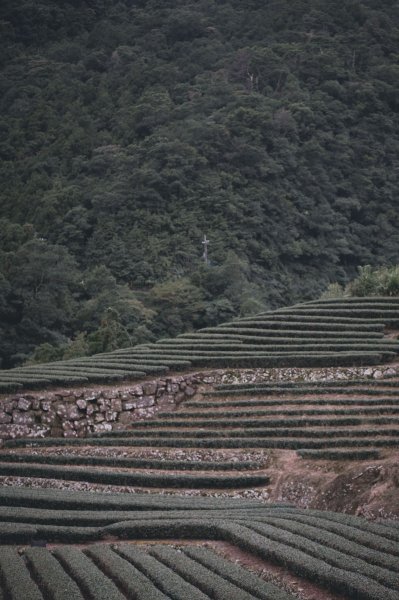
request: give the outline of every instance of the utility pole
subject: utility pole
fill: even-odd
[[[204,235],[204,239],[202,242],[202,243],[204,247],[203,258],[206,265],[208,265],[209,264],[208,259],[208,250],[209,240],[207,240],[206,235]]]

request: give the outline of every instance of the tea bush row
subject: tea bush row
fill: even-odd
[[[177,509],[173,510],[110,510],[106,511],[98,510],[89,510],[69,509],[63,510],[22,507],[0,506],[0,522],[8,527],[11,523],[31,526],[48,525],[99,528],[112,524],[117,524],[121,522],[138,522],[142,525],[162,520],[183,522],[188,519],[226,519],[226,509],[214,508],[195,509],[195,503],[193,508],[184,510]],[[229,520],[235,520],[250,519],[259,520],[267,515],[272,516],[286,515],[290,508],[286,506],[266,508],[262,510],[250,507],[246,509],[240,508],[236,509],[232,508],[229,511]]]
[[[339,417],[328,419],[313,418],[295,419],[278,418],[274,419],[250,419],[250,418],[235,420],[232,418],[223,418],[216,419],[214,415],[209,415],[208,419],[190,419],[192,417],[179,419],[179,413],[177,413],[175,418],[161,420],[145,421],[136,421],[134,430],[128,430],[129,433],[137,432],[143,428],[155,429],[166,427],[182,427],[187,428],[194,427],[198,427],[202,428],[210,425],[214,428],[219,428],[240,427],[245,435],[245,428],[280,428],[318,426],[332,426],[336,428],[340,426],[369,425],[399,425],[399,418],[395,417]],[[111,436],[114,432],[109,433]]]
[[[259,468],[259,464],[252,461],[222,462],[201,461],[163,460],[131,458],[99,456],[54,454],[36,455],[14,452],[11,454],[0,451],[0,462],[18,462],[57,465],[104,466],[131,468],[163,470],[189,470],[202,471],[206,470],[217,471],[225,471],[248,470]]]
[[[371,579],[365,575],[360,575],[352,570],[350,560],[345,560],[341,568],[325,560],[310,555],[306,552],[293,547],[288,544],[273,540],[246,527],[235,524],[223,525],[224,535],[232,542],[241,548],[257,555],[264,559],[277,563],[300,576],[325,586],[338,594],[345,594],[358,600],[397,600],[397,592]]]
[[[240,586],[255,597],[261,600],[289,600],[291,595],[272,584],[265,581],[261,580],[249,571],[240,567],[235,563],[230,562],[213,552],[209,552],[206,548],[195,546],[186,546],[182,548],[182,552],[189,557],[195,560],[215,573],[222,576],[230,582]]]
[[[165,419],[165,424],[170,419],[176,418],[177,416],[181,419],[205,419],[224,418],[259,417],[272,417],[277,415],[288,416],[331,416],[384,415],[399,415],[399,401],[392,406],[356,406],[356,408],[323,408],[287,409],[285,405],[280,403],[274,410],[267,410],[249,407],[249,410],[233,410],[231,405],[227,405],[228,410],[224,411],[218,406],[213,405],[206,410],[196,411],[162,412],[158,413],[157,417]]]
[[[362,382],[351,381],[347,381],[341,385],[336,382],[323,384],[321,381],[314,384],[304,383],[299,383],[296,385],[290,385],[282,383],[274,384],[251,384],[245,383],[241,384],[221,385],[216,385],[214,390],[204,392],[205,396],[236,395],[240,394],[285,395],[334,394],[334,395],[341,394],[383,395],[398,394],[399,390],[399,382],[390,380],[379,381],[371,380],[367,380]]]
[[[344,513],[339,513],[330,511],[312,510],[310,515],[315,518],[321,519],[320,523],[325,527],[330,526],[332,522],[334,525],[338,524],[342,526],[348,527],[356,531],[371,533],[396,543],[388,545],[386,545],[386,551],[396,555],[399,551],[399,547],[397,543],[399,540],[399,532],[392,531],[392,527],[387,527],[383,524],[387,521],[379,522],[371,521],[352,515]],[[305,510],[301,510],[296,514],[300,514],[299,518],[303,519],[306,515],[310,516],[309,512]]]
[[[314,353],[319,352],[352,352],[352,353],[365,351],[372,352],[394,352],[398,350],[399,346],[397,340],[379,340],[362,343],[358,343],[335,341],[331,344],[322,342],[300,343],[274,344],[245,344],[240,341],[234,343],[224,344],[189,343],[179,342],[167,344],[158,343],[148,347],[148,351],[154,351],[158,353],[166,351],[171,354],[179,355],[184,353],[202,356],[212,353],[212,355],[218,353],[224,356],[239,354],[245,355],[249,353],[257,352],[265,355],[270,354],[290,352]]]
[[[366,550],[371,549],[379,551],[368,558],[372,564],[379,564],[379,560],[383,560],[383,566],[394,571],[399,571],[399,563],[397,559],[399,555],[399,547],[397,542],[386,538],[382,526],[371,522],[371,532],[367,528],[369,524],[366,520],[366,529],[363,528],[364,524],[364,519],[354,518],[349,522],[331,521],[331,515],[339,518],[341,513],[335,513],[327,512],[325,516],[318,511],[308,511],[306,512],[293,509],[284,512],[283,518],[294,521],[296,523],[310,525],[320,530],[319,536],[322,536],[324,531],[332,532],[338,535],[340,539],[355,542],[364,546]],[[282,511],[270,511],[271,516],[275,515],[280,516]],[[258,521],[268,517],[258,516],[254,518]]]
[[[29,548],[25,550],[24,557],[32,574],[43,594],[44,598],[51,598],[55,600],[71,600],[71,598],[78,600],[85,600],[77,584],[65,571],[53,555],[44,548]]]
[[[188,401],[183,404],[187,408],[225,408],[248,407],[271,407],[276,406],[280,407],[291,406],[311,405],[324,406],[362,406],[366,407],[379,406],[388,406],[399,407],[399,403],[398,392],[392,392],[392,397],[350,398],[342,398],[338,399],[330,398],[320,398],[317,394],[314,399],[302,398],[300,396],[294,399],[270,398],[266,399],[260,394],[261,397],[255,397],[250,399],[234,400],[225,400],[224,398],[214,401]]]
[[[352,461],[361,460],[374,460],[379,458],[380,454],[379,450],[361,450],[357,451],[352,449],[350,450],[317,450],[301,449],[297,451],[298,455],[305,459],[320,460],[348,460]]]
[[[219,509],[227,510],[254,509],[265,509],[264,503],[254,500],[250,502],[238,498],[234,499],[227,497],[204,497],[164,496],[143,494],[113,493],[94,493],[74,491],[73,494],[66,490],[11,487],[2,486],[0,490],[0,506],[16,506],[36,508],[72,510],[128,510],[145,511],[152,510],[171,511],[188,509],[192,510]],[[281,502],[270,506],[276,506],[281,507]]]
[[[107,432],[95,435],[86,439],[88,445],[92,442],[107,440],[114,441],[121,439],[126,440],[140,438],[148,441],[153,439],[156,444],[156,438],[171,436],[176,439],[191,438],[200,440],[202,438],[238,438],[242,439],[255,437],[260,438],[271,438],[280,437],[303,438],[311,437],[315,439],[320,438],[331,438],[336,436],[357,438],[372,437],[377,441],[381,437],[391,437],[395,439],[399,437],[399,428],[380,429],[370,428],[354,428],[350,426],[341,428],[333,427],[328,428],[324,426],[307,428],[295,427],[270,427],[267,422],[265,426],[259,426],[243,431],[241,427],[230,428],[226,430],[222,428],[214,429],[210,426],[199,430],[195,427],[190,428],[172,427],[159,427],[155,429],[147,429],[139,431],[134,430]],[[52,445],[59,445],[59,441],[66,438],[52,438],[56,441],[51,444],[51,438],[37,439],[32,445],[42,445],[48,442]],[[14,447],[19,445],[19,440],[11,440],[7,445]],[[83,444],[84,440],[81,438],[68,440]]]
[[[70,480],[112,485],[128,486],[153,487],[159,488],[164,487],[173,488],[180,487],[193,489],[204,488],[216,488],[221,489],[265,485],[269,483],[269,477],[258,475],[225,476],[215,475],[191,475],[143,473],[136,473],[93,470],[88,468],[82,469],[70,467],[63,468],[50,465],[14,464],[0,464],[0,476],[10,476]]]
[[[295,519],[295,515],[280,515],[276,514],[259,518],[249,526],[258,531],[267,531],[267,536],[276,534],[277,530],[285,533],[278,539],[283,539],[283,535],[287,534],[289,539],[291,534],[293,534],[296,546],[309,551],[307,540],[316,545],[311,547],[311,553],[316,556],[323,557],[322,550],[316,544],[320,544],[327,549],[330,548],[337,551],[336,558],[337,562],[343,558],[338,553],[342,553],[355,559],[359,559],[367,563],[369,570],[362,563],[358,565],[357,571],[367,574],[388,587],[399,588],[399,565],[397,557],[387,552],[387,541],[377,549],[368,547],[371,536],[364,536],[364,542],[360,543],[347,539],[340,533],[333,532],[323,528],[320,519],[314,518],[312,523]],[[264,523],[260,528],[259,523]]]
[[[67,573],[76,581],[83,592],[86,598],[95,598],[95,600],[126,600],[126,596],[122,594],[110,578],[105,575],[81,550],[71,547],[61,547],[56,549],[52,552]]]
[[[398,321],[398,308],[360,308],[356,307],[344,308],[324,306],[312,307],[304,305],[300,307],[298,306],[295,311],[288,309],[280,309],[273,314],[273,317],[279,315],[290,315],[316,317],[322,317],[326,316],[329,320],[332,312],[334,317],[345,317],[359,319],[381,320],[386,324],[396,324]]]
[[[175,598],[179,600],[205,600],[209,597],[206,596],[197,588],[178,575],[174,570],[166,566],[154,557],[135,547],[128,545],[121,545],[114,549],[120,556],[131,563],[138,569],[155,585],[170,598]]]
[[[375,304],[375,303],[382,304],[392,304],[392,306],[397,306],[399,302],[398,298],[394,296],[374,295],[369,295],[367,296],[350,296],[342,298],[342,297],[323,299],[319,299],[314,301],[310,301],[309,304],[331,304],[333,305],[337,303],[339,304],[344,302],[347,306],[353,303],[360,304],[366,304],[370,303]]]
[[[257,339],[268,341],[271,339],[278,341],[284,339],[288,341],[296,338],[303,339],[308,339],[314,341],[320,338],[331,341],[337,339],[376,340],[383,339],[383,330],[357,331],[346,330],[336,331],[337,330],[325,331],[315,330],[307,328],[301,329],[289,329],[281,328],[275,329],[237,328],[239,327],[230,328],[226,326],[220,327],[209,328],[196,332],[181,334],[175,340],[207,340],[216,341],[222,339],[242,339],[247,338],[257,344]]]
[[[365,351],[374,351],[372,352],[385,351],[394,352],[399,350],[399,346],[396,340],[383,340],[359,343],[347,342],[341,340],[337,340],[332,343],[316,343],[313,341],[296,344],[292,342],[277,344],[270,343],[262,344],[246,344],[240,341],[232,343],[210,343],[212,344],[198,342],[192,343],[176,342],[167,344],[163,343],[159,343],[149,348],[158,351],[165,350],[178,353],[187,352],[194,352],[200,356],[202,352],[209,353],[210,351],[213,353],[219,352],[226,356],[236,352],[244,354],[248,352],[259,352],[264,354],[271,353],[294,352],[310,352],[308,353],[331,351],[331,352],[346,351],[350,352]],[[101,363],[104,368],[107,364]]]
[[[245,592],[242,588],[231,583],[192,559],[188,556],[172,548],[159,546],[149,550],[150,554],[176,572],[192,585],[198,588],[209,597],[219,600],[225,600],[233,598],[240,598],[240,600],[253,600],[252,594]]]
[[[43,600],[43,596],[38,587],[31,577],[29,572],[23,560],[19,555],[16,549],[4,546],[0,546],[0,592],[3,587],[5,600]]]
[[[378,353],[374,352],[338,353],[323,353],[311,354],[307,352],[290,353],[279,355],[267,354],[263,355],[255,352],[251,354],[237,353],[234,355],[220,355],[207,352],[202,356],[186,352],[181,354],[191,361],[193,367],[228,368],[255,368],[259,367],[263,368],[294,367],[323,367],[363,365],[369,365],[382,363],[383,357],[391,359],[397,355],[392,352],[388,352]],[[162,354],[157,355],[162,359]],[[151,353],[146,356],[150,357]]]
[[[353,314],[342,315],[332,314],[332,310],[321,312],[318,314],[307,314],[303,311],[299,312],[284,310],[281,309],[266,315],[257,315],[244,317],[236,321],[232,321],[232,323],[240,323],[246,326],[251,323],[273,322],[275,326],[279,322],[301,323],[330,324],[356,325],[376,326],[385,324],[383,318],[374,318],[371,316],[360,316]]]
[[[99,546],[93,546],[86,550],[87,556],[94,561],[98,568],[106,574],[122,591],[128,597],[134,598],[138,600],[169,600],[168,596],[164,594],[153,584],[137,569],[120,557],[107,546],[103,545]]]
[[[356,432],[357,437],[335,437],[339,435],[344,436],[348,432],[332,431],[327,435],[320,435],[321,432],[317,432],[322,439],[318,439],[309,432],[301,433],[301,437],[279,437],[275,434],[268,437],[250,437],[237,437],[220,435],[220,437],[195,437],[177,436],[168,432],[162,437],[143,437],[135,438],[131,437],[123,438],[94,438],[85,443],[81,438],[68,439],[60,438],[56,441],[58,447],[70,445],[77,446],[89,446],[108,447],[112,446],[141,447],[147,446],[172,448],[176,447],[185,448],[229,449],[238,448],[253,448],[270,449],[274,448],[295,450],[304,449],[344,448],[382,448],[399,447],[399,436],[391,437],[376,437],[371,431],[368,438],[361,436]],[[34,442],[33,447],[54,446],[54,441],[47,439]],[[14,444],[9,445],[16,447],[25,445],[26,443],[18,441]],[[313,437],[304,437],[308,435]]]
[[[316,527],[282,519],[269,518],[266,523],[255,523],[247,524],[247,527],[269,539],[283,543],[302,551],[341,569],[346,569],[350,566],[350,570],[368,577],[389,588],[399,590],[399,575],[386,568],[371,563],[378,558],[380,554],[354,542],[345,540],[335,534],[323,531]]]

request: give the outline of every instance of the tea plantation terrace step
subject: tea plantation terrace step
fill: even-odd
[[[69,542],[92,541],[125,535],[127,539],[139,540],[148,539],[158,540],[185,539],[221,540],[285,568],[338,594],[363,600],[396,600],[398,588],[399,531],[361,518],[325,511],[304,510],[276,505],[268,506],[237,500],[234,505],[243,511],[228,512],[233,502],[209,504],[200,498],[154,498],[121,494],[120,498],[106,494],[53,494],[54,490],[48,490],[42,495],[31,492],[30,496],[7,490],[10,506],[21,500],[37,502],[65,501],[65,518],[79,506],[77,499],[95,509],[97,503],[112,503],[115,509],[121,501],[132,503],[165,503],[162,518],[157,519],[154,513],[142,519],[129,515],[129,520],[116,522],[100,527],[72,527],[67,520],[63,526],[48,524],[43,520],[38,524],[11,523],[8,529],[0,523],[2,539],[11,540],[11,530],[20,543],[27,543],[33,536]],[[71,597],[79,599],[80,588],[88,590],[91,598],[118,600],[113,594],[122,589],[125,597],[134,597],[143,592],[143,600],[156,600],[160,594],[170,598],[200,600],[200,593],[217,598],[247,598],[290,600],[289,596],[204,547],[184,546],[178,550],[167,545],[135,546],[121,542],[113,545],[91,545],[85,549],[67,547],[50,550],[43,548],[28,548],[23,559],[14,548],[0,547],[0,568],[6,587],[35,600],[33,580],[41,583],[55,596],[54,582],[70,591]],[[183,503],[197,507],[192,513],[169,519],[165,518],[169,508]],[[206,510],[201,517],[201,506],[212,507],[224,508],[226,518],[212,517]],[[103,597],[98,587],[104,582],[105,588]],[[32,564],[38,575],[31,579]],[[116,592],[111,586],[116,580],[119,584]]]
[[[344,304],[346,305],[357,304],[364,305],[362,304],[382,305],[380,304],[387,305],[386,304],[399,307],[399,297],[395,296],[370,295],[368,296],[352,296],[346,297],[328,298],[308,301],[304,303],[301,303],[301,305],[314,305],[320,304],[325,305]]]
[[[268,485],[269,477],[265,475],[230,475],[181,474],[177,473],[165,474],[119,471],[111,471],[100,468],[94,469],[89,468],[65,467],[54,465],[48,465],[25,463],[13,464],[0,463],[0,476],[8,476],[37,478],[56,479],[72,481],[81,481],[99,484],[152,488],[174,488],[197,489],[209,488],[214,489],[249,488]]]
[[[274,398],[264,397],[260,391],[259,394],[249,394],[254,397],[248,399],[229,400],[227,395],[216,396],[217,400],[204,400],[186,401],[183,408],[191,410],[202,409],[225,409],[242,407],[243,408],[284,407],[299,407],[304,405],[309,407],[313,405],[317,407],[323,406],[338,407],[351,407],[355,406],[360,407],[392,407],[399,408],[399,400],[397,392],[392,392],[392,397],[379,397],[379,395],[370,398],[356,397],[346,398],[342,399],[320,397],[315,391],[316,398],[311,400],[307,397],[287,398],[280,395]],[[206,397],[212,398],[215,395],[207,394]]]
[[[199,330],[199,333],[225,332],[230,329],[234,331],[240,328],[261,330],[265,332],[270,330],[275,331],[299,330],[323,332],[323,331],[340,332],[356,331],[357,332],[384,332],[385,325],[381,320],[371,323],[367,320],[362,319],[361,321],[350,319],[333,318],[328,320],[324,318],[320,318],[316,320],[299,316],[288,320],[286,317],[273,320],[259,317],[251,317],[239,319],[220,324],[216,327],[208,327]]]
[[[204,391],[203,396],[217,396],[224,395],[228,396],[253,394],[276,395],[288,395],[292,396],[299,395],[317,394],[324,395],[350,394],[365,395],[379,395],[388,396],[392,394],[399,396],[399,380],[389,378],[378,380],[374,379],[360,380],[342,380],[334,381],[330,380],[310,382],[290,382],[282,381],[276,382],[221,384],[215,386],[214,390]]]
[[[208,406],[207,409],[197,410],[186,410],[177,412],[165,411],[157,413],[158,419],[165,419],[165,424],[171,419],[188,419],[192,420],[199,419],[230,418],[257,417],[268,417],[305,416],[353,416],[398,415],[399,417],[399,399],[395,405],[385,406],[380,405],[374,406],[362,406],[357,405],[349,407],[337,407],[321,408],[318,406],[303,408],[289,408],[278,406],[273,409],[269,410],[256,406],[239,407],[235,408],[227,403],[225,406]]]
[[[326,432],[322,431],[314,431],[310,429],[306,432],[298,431],[295,436],[286,431],[276,432],[272,430],[265,432],[259,429],[260,437],[255,431],[244,434],[237,432],[235,436],[231,430],[227,436],[223,431],[198,432],[189,437],[182,432],[164,432],[164,437],[145,434],[147,435],[140,437],[109,437],[87,438],[83,443],[82,438],[47,438],[31,440],[23,439],[13,440],[7,443],[7,447],[31,447],[36,448],[43,447],[82,446],[105,447],[177,448],[230,449],[248,448],[255,449],[270,449],[274,448],[296,450],[303,449],[354,448],[358,450],[364,448],[397,448],[399,444],[399,432],[385,431],[376,436],[372,431],[365,431],[363,436],[357,431],[353,432],[336,430]]]
[[[12,453],[0,452],[0,462],[9,462],[18,463],[23,462],[28,463],[60,465],[91,466],[108,466],[119,468],[185,471],[243,471],[259,469],[262,464],[258,462],[242,460],[223,462],[216,461],[182,460],[163,460],[100,456],[75,455],[66,453],[62,455],[56,454],[51,455],[47,453],[42,455],[38,454],[33,455],[15,451]]]

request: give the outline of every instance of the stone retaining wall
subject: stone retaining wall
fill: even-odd
[[[196,393],[219,383],[251,383],[287,381],[311,381],[340,379],[375,378],[399,376],[399,365],[381,367],[362,367],[310,369],[299,368],[218,370],[165,377],[155,380],[131,383],[116,387],[106,386],[95,386],[88,388],[55,389],[38,392],[19,392],[12,395],[0,396],[0,440],[21,437],[42,437],[46,436],[83,437],[90,433],[125,429],[137,420],[146,419],[165,409],[171,410],[185,400],[193,397]]]
[[[185,399],[193,396],[198,386],[205,379],[199,374],[188,374],[114,387],[107,386],[84,388],[59,389],[39,392],[19,392],[12,395],[0,397],[0,438],[5,439],[30,436],[35,437],[51,436],[82,437],[91,433],[124,429],[135,421],[151,417],[161,410],[173,408]]]

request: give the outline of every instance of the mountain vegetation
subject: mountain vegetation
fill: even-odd
[[[34,360],[66,359],[146,342],[199,327],[211,327],[234,316],[243,316],[318,296],[332,281],[344,286],[356,275],[358,266],[397,263],[399,246],[396,161],[399,150],[399,8],[395,0],[295,0],[265,1],[67,0],[59,4],[48,0],[2,1],[0,8],[0,204],[0,330],[2,367],[15,367],[34,353]],[[209,239],[209,265],[201,259],[203,234]]]

